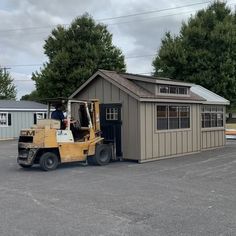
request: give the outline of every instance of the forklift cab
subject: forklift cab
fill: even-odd
[[[85,137],[92,136],[100,132],[99,106],[99,100],[91,100],[87,101],[72,99],[60,98],[55,99],[48,99],[47,101],[48,105],[47,116],[49,120],[51,116],[52,105],[54,107],[60,105],[65,108],[65,118],[58,133],[63,133],[64,139],[67,135],[69,141],[83,141]],[[70,138],[73,137],[73,140]]]

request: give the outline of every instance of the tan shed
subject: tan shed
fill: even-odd
[[[120,73],[112,71],[99,70],[71,95],[71,98],[88,99],[99,99],[101,104],[101,121],[102,133],[106,141],[114,143],[116,150],[116,155],[124,159],[135,160],[142,162],[191,153],[198,152],[204,149],[219,147],[225,145],[225,108],[229,101],[206,89],[197,85],[173,80],[166,78],[161,78],[125,73]],[[71,114],[76,118],[77,114]]]

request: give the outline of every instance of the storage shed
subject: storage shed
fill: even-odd
[[[99,99],[101,103],[101,124],[102,134],[107,142],[114,142],[116,149],[116,154],[124,159],[135,160],[139,162],[143,162],[197,152],[207,149],[219,147],[225,145],[225,111],[229,101],[206,89],[197,85],[173,80],[166,78],[161,78],[125,73],[118,73],[113,71],[99,70],[71,95],[71,98],[86,99]],[[72,115],[76,118],[76,113]]]
[[[24,128],[28,128],[37,123],[37,119],[41,119],[46,117],[47,110],[47,106],[46,105],[31,101],[20,101],[4,100],[0,100],[0,140],[11,139],[17,138],[19,135],[19,131]]]

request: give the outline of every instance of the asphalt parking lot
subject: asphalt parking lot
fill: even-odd
[[[104,167],[99,167],[76,165],[67,165],[51,172],[43,172],[37,167],[25,171],[16,164],[17,145],[15,141],[1,141],[0,146],[0,235],[19,236],[37,236],[103,235],[133,235],[137,236],[152,235],[236,235],[236,141],[228,142],[227,147],[192,155],[143,164],[138,164],[131,162],[116,162]]]

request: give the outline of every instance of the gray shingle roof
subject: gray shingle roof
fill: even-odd
[[[21,110],[45,110],[47,109],[47,105],[32,101],[22,101],[4,100],[0,100],[0,110],[2,109],[7,110],[5,109],[14,110],[14,109]]]
[[[147,76],[135,74],[127,73],[121,73],[113,71],[103,70],[99,70],[92,76],[71,95],[70,98],[74,97],[82,91],[91,81],[100,76],[117,86],[124,91],[128,93],[135,98],[141,101],[157,101],[172,100],[184,102],[211,104],[213,103],[218,104],[228,105],[229,101],[210,91],[204,88],[201,89],[193,89],[197,86],[191,83],[174,80],[168,78],[164,78],[151,76]],[[149,91],[145,88],[136,83],[135,81],[140,81],[144,82],[148,84],[164,84],[182,86],[189,87],[190,91],[189,96],[176,96],[165,94],[167,95],[154,94],[153,92]],[[205,96],[207,92],[208,96]],[[203,94],[203,89],[205,90]],[[211,99],[208,97],[211,96]]]
[[[118,73],[113,71],[101,70],[100,69],[101,72],[120,85],[124,87],[134,94],[138,97],[140,98],[153,99],[171,99],[195,101],[205,101],[205,99],[191,91],[189,97],[177,96],[171,96],[165,95],[167,96],[153,94],[140,86],[139,86],[132,81],[138,78],[140,79],[144,78],[141,74],[140,76],[135,74],[135,75],[124,73]],[[154,77],[149,77],[149,81],[150,80],[155,81],[156,84],[158,82],[154,80],[153,79]],[[163,79],[167,82],[173,81],[169,79],[168,79]],[[146,80],[149,76],[145,76],[145,77]]]

